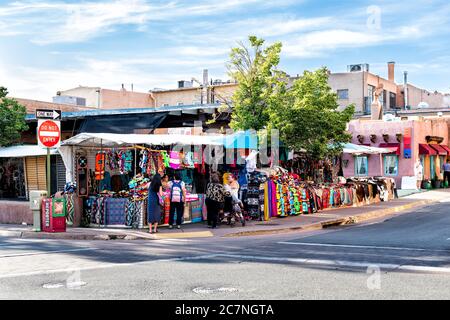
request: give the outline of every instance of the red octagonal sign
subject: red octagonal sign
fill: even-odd
[[[38,141],[40,146],[49,148],[58,147],[60,143],[61,134],[60,133],[60,121],[44,120],[40,120],[38,124]]]

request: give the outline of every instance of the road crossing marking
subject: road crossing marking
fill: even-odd
[[[450,252],[450,250],[435,249],[417,248],[400,247],[378,246],[372,246],[354,245],[332,244],[319,243],[297,242],[281,241],[283,242],[276,242],[279,244],[292,245],[311,246],[334,247],[350,248],[371,249],[397,250],[412,251],[424,251],[445,252]]]
[[[60,253],[71,252],[86,251],[97,250],[97,248],[81,248],[77,249],[57,250],[52,251],[36,252],[28,252],[16,253],[0,255],[0,258],[7,258],[14,257],[29,256],[40,255],[51,254]]]
[[[306,259],[302,258],[276,257],[252,256],[239,255],[227,254],[221,254],[218,256],[224,257],[240,259],[247,260],[255,260],[275,262],[286,262],[303,264],[318,265],[323,265],[337,267],[350,267],[367,268],[375,266],[379,267],[381,269],[391,269],[395,271],[401,270],[402,271],[427,272],[434,273],[450,273],[450,268],[442,267],[408,265],[392,264],[378,263],[358,262],[339,260]]]
[[[81,267],[78,268],[74,267],[54,269],[19,273],[6,274],[0,275],[0,279],[9,278],[14,278],[19,277],[30,276],[49,275],[57,273],[68,273],[77,271],[98,270],[119,267],[135,266],[144,265],[160,262],[188,261],[208,259],[219,257],[222,254],[205,254],[207,255],[193,256],[171,258],[157,259],[148,261],[144,261],[132,263],[111,263],[100,265]]]

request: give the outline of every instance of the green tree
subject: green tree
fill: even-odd
[[[8,93],[7,89],[4,87],[0,87],[0,146],[7,146],[12,144],[16,142],[20,139],[22,130],[23,131],[29,128],[28,127],[25,121],[26,112],[26,108],[18,103],[16,100],[6,97]]]
[[[281,82],[284,77],[284,73],[276,69],[279,63],[282,44],[278,42],[270,46],[264,47],[264,40],[260,39],[255,36],[249,36],[250,48],[246,47],[243,43],[239,43],[239,47],[232,48],[228,65],[229,75],[238,82],[238,87],[232,98],[232,103],[233,107],[230,125],[234,130],[246,130],[250,129],[259,130],[267,126],[270,116],[268,111],[272,108],[271,104],[280,100],[276,98],[278,94],[277,90],[282,87]]]
[[[296,150],[304,149],[311,158],[318,159],[338,154],[342,149],[342,143],[350,142],[351,136],[346,131],[347,124],[351,119],[354,113],[354,106],[350,105],[342,111],[338,111],[337,95],[328,84],[328,71],[325,67],[312,72],[306,70],[299,79],[295,80],[293,84],[286,93],[283,101],[270,110],[269,123],[275,128],[280,130],[280,138],[287,146]]]

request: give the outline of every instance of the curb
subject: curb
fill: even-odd
[[[379,218],[399,212],[440,201],[441,200],[421,200],[408,204],[380,210],[374,210],[364,213],[356,215],[337,218],[302,226],[265,230],[244,231],[235,233],[231,233],[221,237],[233,237],[252,236],[272,234],[278,234],[299,231],[311,231],[323,229],[334,226],[356,224],[365,221]]]
[[[112,234],[78,234],[56,233],[34,232],[23,232],[1,231],[4,232],[9,232],[11,237],[29,239],[48,239],[71,240],[101,240],[105,241],[112,240],[156,240],[169,239],[192,238],[199,238],[214,237],[213,233],[209,231],[204,231],[180,233],[165,234],[165,233],[156,235],[152,234],[120,234],[116,233]]]
[[[311,231],[323,229],[334,226],[347,225],[356,224],[365,221],[379,218],[399,212],[440,201],[440,199],[436,200],[422,200],[399,206],[378,210],[374,210],[364,213],[350,216],[346,216],[300,226],[294,226],[283,228],[264,230],[243,231],[226,234],[218,237],[238,237],[249,236],[268,235],[302,231]],[[193,238],[201,238],[214,237],[213,233],[209,231],[200,231],[176,233],[161,233],[157,235],[151,234],[124,234],[126,233],[84,234],[50,233],[27,231],[20,231],[0,230],[0,236],[29,239],[48,239],[71,240],[101,240],[105,241],[112,240],[155,240],[170,239]]]
[[[5,237],[13,237],[18,238],[22,237],[22,232],[20,231],[14,231],[4,230],[0,230],[0,236]]]

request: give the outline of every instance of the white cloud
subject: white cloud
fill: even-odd
[[[174,56],[164,58],[142,57],[129,59],[125,58],[114,59],[80,58],[65,67],[46,68],[13,66],[0,63],[0,77],[3,81],[0,85],[7,87],[11,96],[47,101],[51,101],[51,97],[59,90],[64,90],[82,85],[87,86],[99,86],[104,88],[119,89],[123,82],[129,87],[133,82],[135,91],[145,92],[156,87],[174,88],[178,80],[190,80],[192,76],[199,78],[204,67],[212,71],[216,70],[216,74],[221,74],[220,70],[224,69],[224,59],[181,60]]]
[[[122,1],[116,0],[114,1],[69,3],[63,2],[54,2],[32,1],[15,2],[0,8],[0,16],[4,21],[1,26],[0,36],[6,36],[18,34],[28,34],[34,36],[32,42],[42,45],[56,43],[79,42],[91,39],[114,30],[114,27],[124,25],[135,25],[138,31],[148,31],[148,22],[160,20],[169,20],[179,17],[189,17],[194,16],[217,15],[246,6],[258,4],[266,6],[274,5],[275,1],[251,0],[205,1],[200,3],[190,2],[185,3],[173,2],[157,5],[153,5],[144,0],[134,0]]]

